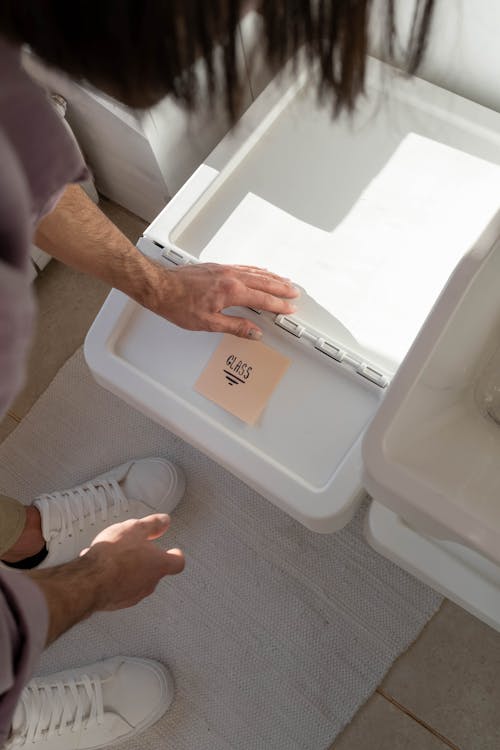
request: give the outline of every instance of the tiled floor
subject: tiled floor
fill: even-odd
[[[446,602],[408,652],[397,661],[376,693],[358,713],[351,724],[332,746],[331,750],[476,750],[500,750],[500,635],[450,602]],[[28,383],[4,421],[0,423],[0,442],[13,430],[68,357],[81,345],[85,334],[108,291],[105,285],[74,272],[53,261],[36,282],[39,305],[39,324],[30,362]],[[106,200],[101,206],[133,241],[142,231],[145,223]]]

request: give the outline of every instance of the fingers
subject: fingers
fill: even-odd
[[[263,332],[254,322],[248,319],[222,313],[215,313],[207,317],[208,331],[228,333],[240,337],[258,341],[262,338]],[[268,293],[250,289],[246,289],[245,293],[231,304],[272,312],[276,314],[293,314],[298,309],[294,304]]]
[[[253,289],[247,289],[246,293],[238,304],[244,306],[277,314],[294,314],[297,310],[297,306],[291,302],[274,295],[275,294]]]
[[[258,273],[242,272],[239,279],[250,289],[262,291],[274,296],[289,299],[297,298],[300,294],[299,290],[289,281],[268,273]]]
[[[221,313],[210,315],[210,331],[228,333],[243,338],[251,339],[256,341],[261,339],[263,335],[261,329],[256,326],[253,322],[247,319]]]
[[[229,276],[243,284],[248,288],[266,292],[272,295],[289,299],[297,298],[301,293],[290,280],[261,268],[250,266],[220,266],[221,271],[226,274],[226,278]]]
[[[241,265],[235,265],[230,267],[244,273],[251,273],[257,275],[265,276],[285,283],[290,283],[291,280],[273,272],[268,269],[261,268],[261,267]]]
[[[240,284],[232,299],[232,305],[249,307],[278,314],[291,314],[297,311],[297,306],[291,301],[300,295],[300,291],[288,281],[284,281],[278,277],[265,274],[241,272],[239,276]]]
[[[153,514],[134,521],[134,529],[137,534],[148,540],[153,540],[158,538],[166,532],[170,524],[170,517],[166,514]]]

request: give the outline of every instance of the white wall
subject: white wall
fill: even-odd
[[[424,64],[417,75],[472,100],[500,112],[500,0],[435,0],[436,4],[432,33]],[[398,0],[398,9],[401,19],[401,27],[403,30],[411,17],[413,2],[409,0]]]
[[[142,118],[133,119],[129,111],[75,85],[65,81],[58,86],[51,80],[46,80],[68,99],[68,117],[94,170],[99,190],[147,220],[152,219],[227,131],[228,124],[220,111],[211,117],[186,118],[185,114],[171,99],[167,99]],[[500,112],[500,0],[437,0],[433,30],[425,62],[419,73],[421,77]],[[250,72],[248,103],[258,95],[269,79],[269,74],[258,54]],[[251,14],[242,25],[242,37],[246,55],[250,57],[259,22],[255,14]],[[412,14],[414,0],[397,0],[403,35]],[[377,0],[379,8],[385,6],[387,0]],[[380,11],[375,5],[374,16],[380,18]]]
[[[418,76],[492,109],[500,112],[500,0],[435,0],[432,32],[424,63],[419,71]],[[415,0],[396,0],[401,38],[404,40],[407,29],[412,18]],[[374,28],[380,22],[388,0],[375,0],[373,11]],[[254,16],[252,29],[251,24],[243,36],[244,45],[250,47],[255,38],[255,28],[260,25]],[[268,72],[265,72],[258,84],[252,81],[254,95],[258,94],[268,80]],[[376,56],[382,56],[375,51]]]

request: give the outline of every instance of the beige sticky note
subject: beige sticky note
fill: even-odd
[[[246,340],[226,334],[212,356],[195,385],[195,389],[204,396],[249,424],[255,424],[276,387],[290,364],[290,360],[275,350],[259,342]]]

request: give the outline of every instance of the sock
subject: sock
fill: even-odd
[[[13,563],[2,561],[5,565],[13,568],[22,569],[28,569],[33,568],[40,564],[47,556],[48,552],[46,545],[39,551],[39,552],[32,556],[25,558],[17,562]]]

